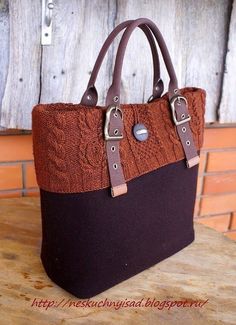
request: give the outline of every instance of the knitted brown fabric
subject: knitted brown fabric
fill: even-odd
[[[105,111],[102,107],[86,107],[79,104],[71,104],[57,103],[55,104],[40,104],[34,107],[32,114],[33,146],[37,180],[40,188],[48,191],[60,193],[77,193],[102,189],[110,186],[108,172],[103,131]],[[171,116],[167,94],[161,98],[147,104],[133,104],[121,105],[124,116],[124,138],[120,143],[121,159],[126,181],[130,180],[165,165],[184,159],[184,153]],[[188,107],[191,118],[190,125],[196,147],[200,149],[203,143],[205,100],[205,91],[197,88],[186,88],[181,90],[181,94],[185,96],[188,102]],[[133,126],[138,122],[144,124],[150,133],[147,141],[139,142],[134,138],[132,131]]]

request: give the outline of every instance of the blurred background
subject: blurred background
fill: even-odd
[[[72,0],[68,1],[58,0],[51,1],[37,0],[0,0],[0,197],[39,196],[35,175],[32,150],[31,125],[31,115],[32,107],[40,102],[68,102],[79,103],[86,86],[98,53],[105,39],[115,26],[124,20],[142,17],[149,18],[155,22],[164,36],[176,70],[180,87],[191,86],[204,88],[207,92],[205,139],[201,155],[195,213],[196,220],[213,228],[236,240],[236,67],[236,0],[176,0],[127,1],[121,0]],[[122,92],[121,102],[132,103],[146,102],[151,94],[153,73],[151,52],[147,40],[140,29],[132,34],[126,53],[122,77]],[[107,90],[112,81],[112,69],[120,36],[114,42],[105,59],[96,84],[99,95],[99,104],[103,105]],[[51,20],[50,29],[42,30],[42,21],[46,16]],[[168,79],[164,64],[161,61],[161,75],[167,87]],[[51,43],[42,46],[42,41]]]

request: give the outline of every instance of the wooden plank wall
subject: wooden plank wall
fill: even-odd
[[[222,97],[219,110],[220,116],[220,122],[226,122],[230,123],[232,122],[236,122],[236,1],[234,1],[231,14],[230,21],[229,35],[228,39],[226,59],[225,69],[224,71],[223,80]]]
[[[180,86],[197,86],[207,89],[207,99],[206,122],[218,121],[220,115],[220,122],[236,122],[235,94],[232,90],[236,80],[234,72],[236,65],[236,49],[234,40],[236,33],[236,9],[232,5],[233,0],[205,0],[201,1],[187,0],[149,0],[131,0],[127,1],[121,0],[73,0],[69,1],[55,0],[55,8],[53,12],[53,28],[52,45],[42,47],[40,43],[41,1],[18,0],[12,1],[0,0],[0,79],[0,125],[4,127],[27,129],[31,129],[31,113],[32,107],[39,102],[79,102],[83,93],[97,55],[102,44],[109,32],[118,24],[127,19],[134,19],[140,17],[147,17],[155,21],[163,34],[175,66]],[[148,44],[141,30],[137,30],[131,38],[126,53],[122,77],[122,102],[145,102],[151,93],[152,73],[151,55]],[[98,79],[97,86],[99,93],[99,103],[103,105],[106,92],[111,82],[113,64],[118,41],[117,39],[112,46],[105,60]],[[161,71],[166,85],[169,81],[162,61]]]
[[[3,97],[5,89],[6,84],[7,74],[9,62],[9,11],[8,2],[9,1],[5,0],[4,1],[0,1],[0,117],[1,115],[1,101]],[[2,129],[1,125],[0,127],[0,131]]]

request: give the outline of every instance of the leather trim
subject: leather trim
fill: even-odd
[[[119,185],[111,188],[111,191],[112,197],[121,196],[119,195],[126,194],[127,192],[127,184],[121,184],[123,185]]]
[[[197,156],[192,158],[193,159],[188,160],[187,165],[188,168],[190,168],[198,164],[199,164],[200,160],[200,158],[197,154]]]

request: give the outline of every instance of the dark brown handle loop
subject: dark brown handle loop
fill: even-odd
[[[132,22],[126,29],[121,39],[118,49],[116,58],[114,71],[113,80],[111,87],[109,88],[106,100],[106,106],[113,105],[111,104],[119,105],[120,101],[121,74],[124,57],[125,51],[130,37],[135,28],[139,27],[140,25],[144,25],[148,26],[154,35],[159,45],[170,79],[169,86],[169,98],[172,98],[174,94],[178,94],[178,84],[174,68],[166,45],[161,33],[155,24],[150,20],[145,18],[141,18]]]
[[[118,25],[110,34],[107,38],[103,46],[100,51],[91,74],[86,90],[82,97],[81,102],[82,105],[91,106],[96,106],[98,98],[97,90],[96,89],[95,84],[98,73],[106,53],[107,53],[108,49],[112,43],[115,37],[125,28],[135,21],[133,20],[128,20]],[[152,33],[148,27],[144,25],[138,26],[143,30],[150,44],[153,60],[153,66],[154,70],[153,79],[153,89],[152,100],[156,98],[160,97],[164,89],[163,83],[160,77],[160,66],[158,54],[155,41],[153,37]]]

